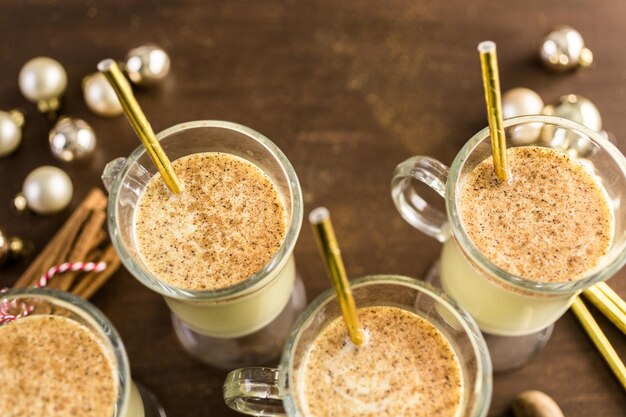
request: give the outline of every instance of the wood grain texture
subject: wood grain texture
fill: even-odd
[[[349,276],[391,272],[420,278],[439,254],[440,244],[410,228],[398,215],[389,196],[389,183],[395,164],[415,154],[431,155],[449,164],[464,142],[486,123],[476,44],[485,39],[497,41],[502,88],[525,86],[537,90],[547,102],[567,93],[578,93],[597,103],[606,129],[617,136],[621,150],[626,151],[626,44],[626,3],[620,0],[547,2],[538,0],[497,2],[482,0],[419,1],[411,0],[281,0],[156,1],[152,0],[74,1],[64,0],[0,0],[0,109],[23,108],[28,111],[23,144],[14,155],[0,160],[0,226],[7,234],[24,236],[41,249],[69,215],[69,211],[45,218],[32,214],[14,215],[8,207],[26,175],[38,165],[59,165],[69,173],[75,184],[74,208],[92,186],[100,184],[100,174],[107,160],[126,155],[139,144],[126,119],[102,119],[89,112],[81,97],[80,82],[104,58],[122,58],[129,49],[149,41],[161,44],[172,55],[172,73],[159,88],[135,92],[156,132],[183,120],[220,119],[243,123],[267,135],[283,150],[296,169],[302,185],[306,212],[320,204],[331,210]],[[202,366],[184,354],[177,344],[163,299],[142,286],[122,269],[92,298],[119,329],[129,354],[134,376],[158,394],[170,417],[236,415],[225,407],[220,394],[225,373]],[[626,396],[569,312],[558,323],[549,345],[524,369],[496,377],[490,416],[511,416],[510,403],[518,392],[536,388],[554,397],[568,417],[624,416]],[[46,54],[64,63],[70,79],[62,113],[87,119],[98,135],[98,149],[92,160],[83,164],[64,164],[54,160],[48,150],[47,133],[52,125],[19,94],[16,75],[28,58]],[[554,25],[566,23],[578,28],[595,54],[595,63],[592,69],[568,75],[547,74],[537,63],[537,47],[543,35]],[[304,226],[295,253],[311,299],[329,285],[310,230]],[[27,266],[26,261],[4,266],[0,271],[0,286],[11,284]],[[605,319],[598,319],[622,356],[626,356],[626,338]],[[626,297],[626,274],[623,270],[609,284]]]

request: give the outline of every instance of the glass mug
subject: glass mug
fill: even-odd
[[[277,187],[287,213],[287,229],[283,243],[268,264],[247,279],[231,287],[209,291],[189,290],[173,286],[159,280],[144,264],[136,247],[133,222],[137,203],[144,188],[157,171],[142,145],[127,158],[118,158],[107,165],[103,174],[103,181],[109,193],[108,208],[108,226],[112,241],[125,267],[144,285],[163,296],[172,313],[172,321],[177,337],[188,353],[207,364],[228,369],[253,363],[266,362],[277,357],[293,322],[305,306],[306,298],[304,287],[296,272],[293,249],[301,227],[303,213],[301,189],[293,167],[276,145],[259,133],[242,125],[221,121],[196,121],[179,124],[160,132],[157,136],[165,152],[172,161],[187,155],[203,152],[218,152],[232,154],[247,160],[265,172]]]
[[[109,320],[93,305],[77,296],[69,293],[56,290],[41,288],[12,289],[0,296],[0,298],[9,302],[14,301],[34,307],[29,316],[41,314],[59,316],[75,321],[87,328],[98,338],[110,353],[110,357],[114,359],[114,374],[117,378],[117,396],[114,417],[165,417],[165,413],[152,393],[142,386],[134,383],[131,378],[129,364],[126,352],[119,335]]]
[[[450,343],[459,359],[463,389],[460,407],[456,417],[487,416],[492,390],[491,365],[486,345],[474,321],[452,300],[428,284],[408,277],[387,275],[361,277],[350,283],[357,306],[394,306],[417,314],[438,328]],[[317,297],[307,308],[297,321],[283,350],[282,358],[278,369],[266,368],[248,368],[235,370],[228,375],[224,384],[224,400],[229,407],[244,414],[263,416],[305,416],[298,400],[300,368],[312,343],[326,326],[342,314],[334,290],[329,289]]]
[[[551,333],[553,323],[568,309],[576,295],[585,289],[614,275],[626,263],[626,206],[622,203],[626,196],[626,160],[617,148],[602,136],[573,121],[551,116],[525,116],[504,120],[507,147],[516,146],[521,142],[553,147],[578,158],[605,189],[614,212],[615,222],[614,238],[610,248],[598,266],[574,281],[557,283],[539,283],[510,274],[492,263],[475,246],[466,233],[460,218],[457,199],[468,175],[477,165],[491,154],[490,133],[488,128],[483,129],[468,141],[455,158],[450,168],[430,157],[416,156],[401,163],[396,168],[391,186],[392,199],[403,218],[416,229],[444,243],[437,273],[442,289],[469,312],[485,335],[495,370],[506,370],[520,366],[545,344]],[[446,204],[446,214],[434,208],[421,197],[414,187],[413,180],[425,183],[443,197]]]

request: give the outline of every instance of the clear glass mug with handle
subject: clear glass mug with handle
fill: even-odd
[[[443,290],[471,314],[485,335],[496,371],[513,369],[522,365],[547,342],[554,322],[569,308],[575,296],[585,289],[614,275],[626,263],[626,206],[622,203],[626,196],[626,160],[621,152],[600,134],[572,121],[552,116],[523,116],[503,121],[508,147],[532,143],[559,149],[579,159],[605,189],[614,213],[615,222],[613,243],[598,266],[576,280],[557,283],[540,283],[511,274],[495,265],[477,249],[466,233],[459,215],[457,200],[468,175],[479,163],[491,155],[489,128],[485,128],[470,139],[456,156],[450,168],[437,160],[426,156],[413,157],[397,165],[391,185],[392,198],[399,212],[407,222],[425,234],[443,243],[441,258],[430,275],[439,282]],[[422,198],[415,187],[418,182],[426,184],[445,199],[446,213],[435,209]]]
[[[125,349],[119,335],[111,323],[102,312],[88,302],[77,296],[66,292],[43,288],[26,288],[10,290],[0,295],[0,300],[10,307],[19,309],[22,304],[34,308],[30,315],[49,315],[60,316],[74,321],[85,327],[97,337],[112,358],[115,366],[114,372],[117,388],[117,396],[114,417],[165,417],[165,413],[154,395],[144,387],[133,382],[130,375],[129,363]],[[18,310],[11,314],[19,314]]]
[[[472,417],[487,416],[492,390],[491,364],[486,346],[478,328],[469,315],[453,301],[430,285],[408,277],[389,275],[378,275],[359,278],[350,283],[357,306],[393,306],[415,313],[434,325],[448,340],[459,360],[463,387],[461,401],[456,417]],[[282,357],[278,368],[249,368],[234,370],[228,375],[224,384],[224,398],[227,405],[237,411],[248,415],[306,417],[299,400],[301,367],[312,343],[327,325],[342,315],[334,290],[330,289],[320,295],[307,307],[294,326],[284,347]]]
[[[196,121],[179,124],[160,132],[157,136],[165,152],[172,161],[187,155],[204,152],[220,152],[238,156],[254,164],[267,174],[278,190],[287,213],[285,238],[277,252],[265,266],[242,282],[230,287],[209,291],[188,290],[170,285],[158,279],[144,264],[136,246],[133,226],[135,210],[143,189],[157,171],[144,148],[140,146],[126,158],[118,158],[107,165],[103,174],[103,181],[109,193],[107,214],[109,231],[114,246],[126,268],[146,287],[163,295],[172,313],[172,321],[177,337],[186,351],[199,360],[216,367],[229,369],[253,363],[264,363],[278,357],[284,341],[293,322],[306,304],[305,288],[296,273],[293,251],[301,226],[303,213],[301,189],[293,167],[277,146],[260,133],[239,124],[221,121]]]

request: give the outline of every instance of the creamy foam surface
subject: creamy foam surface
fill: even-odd
[[[582,165],[562,152],[542,147],[526,146],[506,149],[511,178],[506,182],[501,182],[495,176],[491,157],[480,163],[469,175],[458,200],[461,219],[467,234],[476,246],[492,263],[511,273],[537,282],[564,282],[574,280],[597,265],[608,250],[612,241],[614,217],[605,192],[598,182]]]
[[[462,389],[460,365],[450,344],[440,331],[427,321],[416,314],[396,307],[377,306],[357,309],[360,323],[367,335],[364,345],[357,347],[349,341],[343,318],[338,318],[329,324],[315,340],[298,372],[298,401],[306,417],[319,416],[392,416],[439,417],[455,415],[461,401]]]
[[[171,165],[183,184],[184,190],[178,195],[172,193],[166,188],[159,173],[152,178],[141,195],[135,216],[135,239],[142,258],[149,270],[162,281],[177,287],[195,290],[212,290],[229,287],[243,281],[258,271],[271,260],[284,240],[286,230],[285,209],[278,191],[268,176],[253,164],[239,157],[222,153],[207,152],[189,155],[176,160]]]
[[[68,318],[48,315],[32,315],[0,326],[0,379],[5,387],[0,390],[0,408],[3,416],[22,417],[74,417],[78,416],[109,417],[113,415],[117,393],[112,361],[104,347],[92,332],[84,326]]]

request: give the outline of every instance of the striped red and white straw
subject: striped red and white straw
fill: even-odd
[[[50,280],[57,275],[70,271],[77,272],[101,272],[107,268],[107,262],[67,262],[52,267],[43,274],[34,286],[36,288],[41,288],[47,286]],[[23,302],[18,302],[14,300],[1,299],[0,302],[0,325],[7,323],[26,316],[34,310],[33,306],[28,305]],[[0,294],[8,291],[8,287],[0,290]]]
[[[76,271],[87,272],[91,271],[100,272],[107,268],[106,262],[100,262],[96,263],[92,262],[67,262],[52,267],[45,273],[40,278],[34,286],[36,288],[45,287],[48,283],[55,275],[69,271],[78,272]]]
[[[19,303],[15,300],[10,300],[2,299],[0,302],[0,325],[7,323],[28,315],[34,310],[33,306],[28,305],[23,302],[19,302]],[[11,313],[12,310],[15,314]]]

